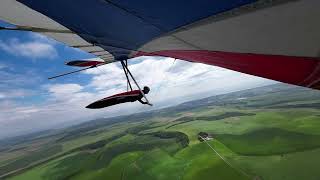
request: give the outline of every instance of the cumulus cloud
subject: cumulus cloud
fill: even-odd
[[[57,40],[52,39],[47,36],[43,35],[39,33],[31,33],[30,32],[29,37],[32,39],[38,42],[46,43],[48,44],[55,45],[60,43],[56,41]]]
[[[269,84],[274,82],[265,79],[243,74],[238,72],[228,70],[221,68],[198,63],[192,63],[180,60],[175,60],[171,58],[163,58],[143,57],[144,61],[140,61],[140,58],[132,59],[130,62],[131,64],[129,68],[141,86],[146,85],[151,88],[151,92],[149,96],[155,104],[167,101],[169,98],[171,102],[181,103],[184,100],[190,100],[202,97],[238,90]],[[120,64],[112,64],[89,70],[83,73],[93,75],[92,82],[88,85],[99,92],[108,95],[126,90],[126,79]]]
[[[31,40],[29,41],[22,41],[16,38],[12,38],[6,41],[0,40],[0,49],[1,49],[6,52],[16,56],[26,57],[31,59],[46,58],[50,59],[54,58],[58,56],[58,54],[54,46],[54,41],[44,37],[45,36],[39,35],[31,35]]]

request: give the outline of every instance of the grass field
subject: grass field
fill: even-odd
[[[5,178],[13,180],[20,180],[31,179],[36,180],[45,179],[50,180],[69,179],[73,180],[101,179],[120,180],[129,179],[138,180],[163,179],[167,180],[176,179],[190,180],[194,179],[245,180],[249,179],[296,180],[306,179],[311,180],[319,179],[320,175],[318,168],[320,164],[320,115],[318,107],[314,104],[320,102],[317,98],[320,94],[295,88],[287,90],[282,93],[276,88],[276,94],[272,91],[261,93],[255,91],[241,92],[214,98],[209,100],[193,102],[194,106],[186,108],[177,107],[146,115],[142,114],[133,116],[128,120],[97,122],[98,125],[87,124],[73,127],[48,137],[47,141],[34,139],[25,147],[20,144],[8,147],[17,151],[0,151],[0,171],[2,175],[9,173]],[[212,135],[213,139],[207,142],[215,149],[213,150],[205,143],[198,140],[198,132],[206,132]],[[245,99],[235,100],[244,94],[249,94]],[[216,152],[220,154],[228,163],[221,159]],[[10,158],[1,157],[7,154]],[[300,106],[291,106],[297,104]]]

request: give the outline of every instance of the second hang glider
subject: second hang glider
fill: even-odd
[[[123,103],[129,102],[133,102],[137,100],[144,104],[146,104],[152,106],[152,104],[151,104],[146,96],[146,94],[150,91],[149,87],[145,86],[142,90],[141,88],[135,79],[128,67],[128,61],[126,60],[122,60],[121,62],[120,60],[127,82],[127,92],[116,94],[102,99],[92,103],[85,108],[94,109],[98,109]],[[96,68],[96,67],[106,65],[107,63],[102,61],[98,61],[78,60],[74,60],[76,61],[71,61],[66,63],[66,65],[72,66],[83,67],[85,68],[78,70],[61,74],[59,75],[48,78],[48,79],[52,79],[60,77],[71,74],[89,69]],[[130,79],[133,79],[132,80],[138,89],[139,90],[133,90],[133,87]],[[144,98],[145,102],[140,99]]]
[[[213,65],[237,71],[282,82],[316,89],[320,89],[320,62],[319,58],[320,46],[320,22],[318,18],[320,14],[320,0],[238,0],[218,1],[206,0],[172,1],[168,0],[156,1],[140,0],[136,1],[124,0],[120,1],[112,0],[65,0],[45,1],[23,0],[0,0],[0,18],[16,26],[9,28],[2,27],[3,30],[21,30],[38,32],[62,42],[70,46],[90,53],[102,59],[104,64],[121,61],[140,56],[158,56],[171,57],[188,61]],[[80,67],[82,63],[95,63],[91,62],[78,61]],[[94,67],[102,64],[94,64],[87,67]]]

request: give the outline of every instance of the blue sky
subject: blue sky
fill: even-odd
[[[132,113],[176,104],[186,101],[200,98],[274,83],[275,82],[216,67],[166,58],[156,57],[143,57],[130,60],[131,70],[142,86],[147,85],[151,87],[150,99],[155,106],[151,108],[137,103],[125,104],[99,110],[89,110],[84,108],[87,104],[104,97],[127,90],[126,89],[125,77],[118,63],[93,69],[80,73],[53,80],[47,80],[50,76],[75,69],[64,65],[65,61],[80,59],[95,58],[94,56],[76,49],[68,47],[62,44],[37,33],[12,31],[0,31],[0,138],[46,129],[56,128],[97,118]],[[7,24],[0,22],[2,26]]]

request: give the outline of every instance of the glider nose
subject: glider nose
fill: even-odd
[[[84,108],[90,109],[94,109],[93,105],[91,104],[88,105]]]
[[[86,106],[87,109],[97,109],[100,107],[97,107],[97,103],[95,102],[93,103],[92,103]]]
[[[87,106],[86,107],[86,108],[91,109],[99,109],[105,107],[106,107],[106,105],[105,101],[101,100],[94,102],[90,104]]]

